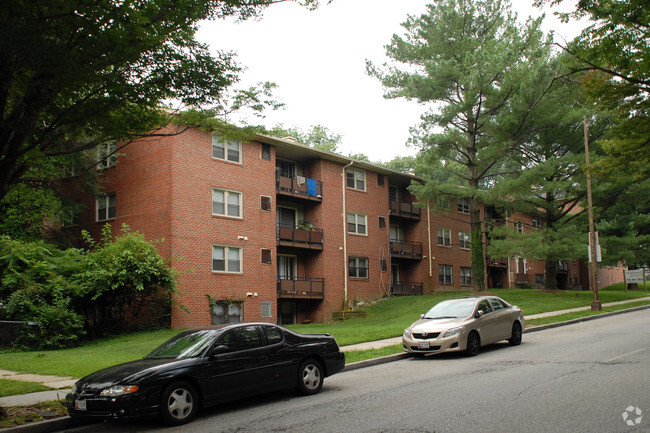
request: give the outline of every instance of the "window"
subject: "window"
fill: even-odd
[[[378,186],[384,186],[385,182],[385,179],[383,174],[378,174],[377,177]]]
[[[232,191],[215,188],[213,188],[212,197],[212,214],[216,215],[234,217],[241,217],[241,206],[242,194],[239,192]]]
[[[514,221],[514,225],[515,231],[520,233],[524,233],[524,229],[523,222],[521,221]]]
[[[389,200],[394,201],[400,201],[400,195],[399,190],[396,186],[390,185],[389,188]]]
[[[257,326],[252,325],[252,326],[239,327],[226,332],[219,340],[218,344],[222,344],[228,346],[230,352],[240,351],[258,348],[265,346]]]
[[[353,212],[348,212],[348,232],[354,234],[366,235],[367,231],[367,215]]]
[[[261,263],[264,264],[270,264],[272,263],[272,259],[271,250],[269,249],[261,249]]]
[[[261,158],[265,160],[270,160],[271,158],[271,149],[269,144],[263,143],[262,142],[261,149]]]
[[[212,268],[213,272],[232,273],[241,273],[242,249],[238,247],[226,246],[213,246],[212,261]]]
[[[241,302],[223,301],[217,300],[214,304],[211,311],[213,324],[235,323],[239,323],[243,321],[243,306]]]
[[[542,285],[545,284],[544,274],[535,274],[535,283],[538,284]]]
[[[110,142],[98,145],[98,169],[104,169],[112,167],[117,164],[117,158],[116,154],[117,148],[116,142]]]
[[[365,191],[365,187],[366,175],[365,171],[351,168],[347,168],[347,187],[350,188]]]
[[[386,227],[386,218],[383,216],[379,216],[378,219],[378,225],[379,229],[385,229]]]
[[[270,345],[282,342],[283,340],[283,333],[281,329],[275,326],[265,325],[264,324],[263,328],[265,336],[266,336],[267,342]],[[262,301],[262,304],[269,304],[269,312],[273,302],[267,301]],[[270,316],[262,316],[265,317],[272,317]]]
[[[268,343],[271,344],[282,341],[282,333],[278,328],[266,326],[264,328]],[[272,317],[272,301],[261,301],[261,317],[266,317],[264,318]]]
[[[113,192],[97,199],[96,204],[97,213],[96,218],[97,221],[104,221],[112,219],[116,217],[116,196]]]
[[[471,267],[461,267],[460,272],[460,279],[461,285],[471,286],[473,284],[472,281],[472,272]]]
[[[260,198],[260,202],[261,210],[264,211],[271,211],[271,197],[267,196],[261,196]]]
[[[470,210],[469,199],[465,198],[461,198],[463,199],[458,199],[458,212],[460,213],[469,214]]]
[[[451,229],[440,228],[437,231],[438,246],[450,246],[451,244]]]
[[[237,140],[225,140],[213,135],[212,138],[212,154],[213,158],[220,159],[228,161],[240,163],[241,161],[241,142]]]
[[[380,268],[381,272],[387,272],[387,260],[385,259],[380,259]]]
[[[532,224],[533,228],[537,229],[541,227],[541,221],[540,217],[536,216],[533,216],[532,219]]]
[[[450,265],[439,265],[439,283],[442,284],[449,285],[453,284],[453,267]]]
[[[368,258],[350,257],[349,260],[349,278],[359,278],[368,279]]]
[[[470,234],[466,232],[459,232],[459,247],[462,249],[470,249],[471,247]]]

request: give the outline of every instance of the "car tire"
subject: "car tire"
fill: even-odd
[[[197,393],[194,387],[186,382],[181,381],[170,383],[162,392],[160,402],[160,413],[161,417],[166,424],[176,426],[185,424],[192,420],[197,413],[199,404]]]
[[[466,349],[465,354],[470,357],[478,355],[480,348],[480,337],[475,331],[471,331],[467,338],[467,345]]]
[[[511,337],[512,338],[508,339],[510,345],[515,346],[521,344],[522,338],[522,328],[520,323],[518,322],[514,322],[512,328],[512,332]]]
[[[297,385],[298,392],[302,395],[310,395],[317,394],[321,389],[323,384],[324,376],[323,368],[319,362],[313,359],[307,359],[300,364],[297,374],[298,386]]]

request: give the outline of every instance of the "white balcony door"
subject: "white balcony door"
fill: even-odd
[[[296,256],[278,255],[277,264],[278,270],[278,278],[281,280],[291,280],[295,279],[296,271]]]

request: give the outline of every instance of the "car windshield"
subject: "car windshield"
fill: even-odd
[[[444,301],[437,304],[426,313],[423,318],[428,319],[459,318],[463,318],[472,315],[476,301],[475,299],[466,299],[462,300]]]
[[[145,357],[146,359],[179,358],[188,358],[197,356],[211,344],[222,331],[219,329],[211,329],[207,330],[200,330],[183,332],[165,342]]]

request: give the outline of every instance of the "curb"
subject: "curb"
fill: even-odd
[[[68,416],[32,423],[19,426],[0,429],[0,433],[49,433],[73,427],[79,425],[72,418]]]

